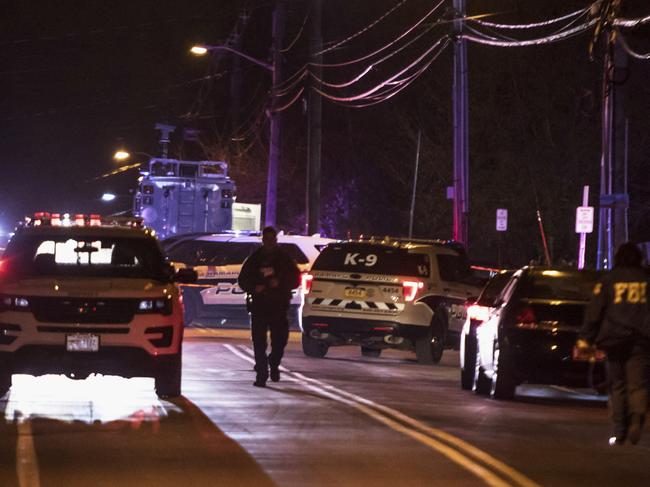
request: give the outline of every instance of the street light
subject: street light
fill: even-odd
[[[143,155],[151,159],[155,158],[147,153],[137,151],[132,153],[128,151],[123,149],[118,149],[113,155],[114,160],[119,162],[123,162],[131,158],[132,155],[138,154]]]
[[[269,147],[269,154],[265,211],[265,226],[276,226],[277,190],[277,183],[280,153],[280,143],[281,133],[280,114],[273,111],[273,104],[275,97],[275,92],[280,80],[281,73],[280,40],[280,32],[279,15],[276,8],[274,15],[274,33],[273,60],[272,65],[225,45],[195,45],[189,50],[193,54],[199,56],[205,55],[209,52],[222,51],[230,52],[270,71],[272,76],[271,97],[271,105],[268,114],[270,124]]]
[[[117,197],[117,195],[113,193],[107,193],[109,192],[102,194],[101,199],[104,202],[110,202],[114,201]]]

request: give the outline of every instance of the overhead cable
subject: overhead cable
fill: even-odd
[[[446,36],[440,39],[432,46],[410,64],[394,75],[380,83],[374,87],[360,94],[347,97],[340,97],[329,94],[315,88],[321,95],[335,101],[346,102],[350,102],[364,99],[373,94],[397,79],[404,74],[410,71],[435,50],[445,39],[449,40],[450,39]],[[323,82],[312,73],[311,72],[311,77],[315,79],[319,82]]]
[[[298,40],[301,36],[307,21],[309,17],[309,11],[308,11],[305,16],[301,26],[298,32],[293,40],[287,47],[280,50],[281,53],[286,53],[290,51],[294,46]]]
[[[320,51],[314,54],[314,56],[318,56],[335,49],[349,42],[360,35],[369,30],[375,26],[391,14],[400,7],[405,4],[409,0],[402,0],[390,9],[377,19],[362,29],[358,31],[350,36],[336,43],[331,46]]]
[[[563,16],[561,17],[539,22],[524,24],[509,24],[495,23],[478,19],[477,18],[467,17],[464,19],[487,27],[494,28],[520,30],[536,28],[548,26],[562,21],[568,19],[579,16],[586,13],[591,9],[591,4],[590,6]]]
[[[563,32],[543,37],[527,40],[507,41],[491,39],[484,36],[479,36],[463,33],[458,36],[472,42],[500,47],[520,47],[549,44],[560,41],[583,33],[596,24],[597,19],[593,19],[589,22]]]
[[[368,107],[382,103],[390,99],[405,89],[430,67],[430,66],[452,41],[448,37],[447,40],[439,51],[423,66],[416,72],[403,80],[399,81],[397,87],[391,87],[391,89],[384,90],[381,95],[377,94],[366,98],[367,102],[363,103],[356,102],[354,103],[344,103],[333,98],[329,95],[316,88],[313,88],[314,90],[329,100],[336,104],[352,108],[363,108]]]
[[[358,63],[371,58],[395,44],[417,28],[429,17],[445,3],[445,0],[442,0],[437,4],[412,26],[393,40],[380,48],[368,54],[356,59],[338,63],[321,63],[319,64],[311,63],[312,66],[327,68],[334,67],[342,67]],[[429,26],[427,30],[429,30],[438,24],[436,23]]]
[[[629,28],[634,28],[638,26],[650,23],[650,15],[642,18],[632,19],[619,18],[614,20],[614,24],[616,27]]]
[[[633,50],[629,45],[627,41],[623,35],[622,36],[619,31],[617,38],[624,50],[631,56],[638,59],[645,60],[650,60],[650,53],[640,53]]]
[[[332,88],[342,88],[347,87],[361,80],[366,75],[380,64],[391,58],[418,40],[430,31],[434,27],[430,27],[408,42],[382,58],[368,65],[360,74],[346,82],[340,83],[328,83],[323,80],[319,80],[322,85]]]

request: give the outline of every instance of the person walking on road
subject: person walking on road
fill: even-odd
[[[277,244],[277,231],[272,227],[265,227],[262,233],[262,246],[247,258],[242,267],[238,281],[240,287],[247,293],[251,318],[251,329],[255,360],[256,379],[254,385],[258,387],[265,387],[269,374],[272,381],[277,382],[280,378],[279,367],[288,341],[289,329],[287,314],[292,290],[300,285],[300,271],[294,260]],[[267,356],[267,334],[270,330],[271,344],[271,353]]]
[[[632,243],[621,244],[615,256],[614,268],[600,280],[594,289],[591,301],[586,311],[584,322],[577,343],[578,348],[585,349],[595,345],[606,352],[609,378],[609,402],[614,435],[609,440],[609,445],[621,445],[627,440],[633,444],[639,443],[642,432],[648,400],[647,366],[650,349],[650,326],[647,295],[648,289],[648,274],[642,267],[642,254],[638,247]]]

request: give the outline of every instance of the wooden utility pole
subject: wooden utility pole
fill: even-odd
[[[454,43],[453,109],[454,139],[453,220],[453,239],[462,243],[467,247],[469,245],[468,237],[469,190],[468,188],[469,170],[468,145],[468,98],[467,75],[467,55],[466,42],[460,35],[463,29],[464,17],[466,13],[466,0],[454,0],[453,4],[457,18],[454,22],[454,32],[456,36]]]
[[[273,13],[272,36],[272,74],[271,103],[269,109],[270,128],[269,147],[269,163],[267,179],[267,187],[265,217],[265,226],[275,226],[277,218],[277,183],[281,151],[281,113],[275,111],[277,89],[282,78],[281,74],[282,64],[281,52],[285,20],[285,0],[276,0],[275,8]]]
[[[322,141],[322,98],[315,90],[311,89],[308,96],[308,154],[306,196],[306,234],[310,235],[319,232],[320,224],[320,195],[321,173]],[[311,70],[315,77],[322,78],[322,69],[320,65],[322,61],[322,0],[311,0],[310,21],[310,39],[309,43],[310,51]],[[313,76],[310,83],[315,83]]]

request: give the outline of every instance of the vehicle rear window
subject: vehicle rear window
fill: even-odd
[[[214,242],[198,240],[192,240],[190,241],[180,242],[168,251],[168,257],[170,261],[182,263],[191,266],[211,266],[242,265],[246,258],[262,245],[257,242]],[[303,264],[308,263],[308,259],[297,245],[289,243],[279,243],[279,247],[286,251],[298,264]]]
[[[566,300],[585,301],[589,301],[595,284],[598,280],[601,274],[596,271],[586,271],[570,270],[566,271],[548,270],[531,273],[524,278],[521,289],[522,297],[532,299]]]
[[[476,303],[483,306],[490,306],[494,303],[509,281],[513,274],[513,272],[502,272],[497,274],[490,279],[482,291]]]
[[[146,238],[110,237],[103,235],[94,236],[90,235],[71,235],[49,236],[17,236],[10,244],[4,257],[7,263],[7,270],[5,274],[8,278],[17,278],[47,276],[76,276],[114,278],[118,277],[166,280],[170,279],[170,270],[155,240]]]
[[[394,248],[375,245],[349,245],[331,244],[325,247],[314,263],[312,270],[324,270],[373,274],[400,275],[407,276],[428,277],[430,273],[430,264],[428,255],[424,254],[412,253],[400,248]]]

